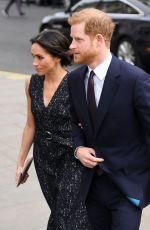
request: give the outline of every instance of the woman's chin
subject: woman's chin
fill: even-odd
[[[37,71],[36,72],[39,76],[43,76],[45,74],[43,72]]]

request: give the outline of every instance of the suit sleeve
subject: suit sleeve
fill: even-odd
[[[134,93],[134,100],[137,113],[139,119],[142,125],[143,126],[147,136],[148,136],[149,141],[150,143],[150,77],[148,74],[144,73],[143,72],[143,76],[138,76],[135,84]]]

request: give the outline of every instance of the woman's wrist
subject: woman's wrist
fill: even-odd
[[[17,162],[17,168],[22,167],[23,167],[24,163],[24,159],[19,158]]]

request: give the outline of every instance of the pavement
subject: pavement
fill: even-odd
[[[23,129],[26,117],[26,100],[24,88],[25,78],[30,76],[21,74],[5,72],[0,72],[0,141],[0,230],[46,230],[46,226],[50,212],[50,211],[43,196],[38,182],[33,163],[30,169],[30,176],[27,182],[16,189],[15,178],[16,161],[20,146],[22,134]],[[150,205],[144,211],[142,217],[142,221],[141,225],[140,230],[150,230]],[[32,148],[29,154],[32,155]]]
[[[4,72],[0,72],[0,140],[0,230],[46,230],[46,226],[50,212],[50,211],[44,199],[38,182],[33,163],[30,169],[30,175],[29,179],[26,184],[19,186],[21,187],[16,188],[15,177],[16,161],[20,146],[22,134],[23,127],[24,127],[26,111],[26,101],[24,87],[24,82],[27,75],[16,74],[12,73]],[[29,153],[32,154],[32,149]]]

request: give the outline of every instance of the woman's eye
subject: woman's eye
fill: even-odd
[[[42,56],[38,56],[38,59],[41,60],[44,58]]]

